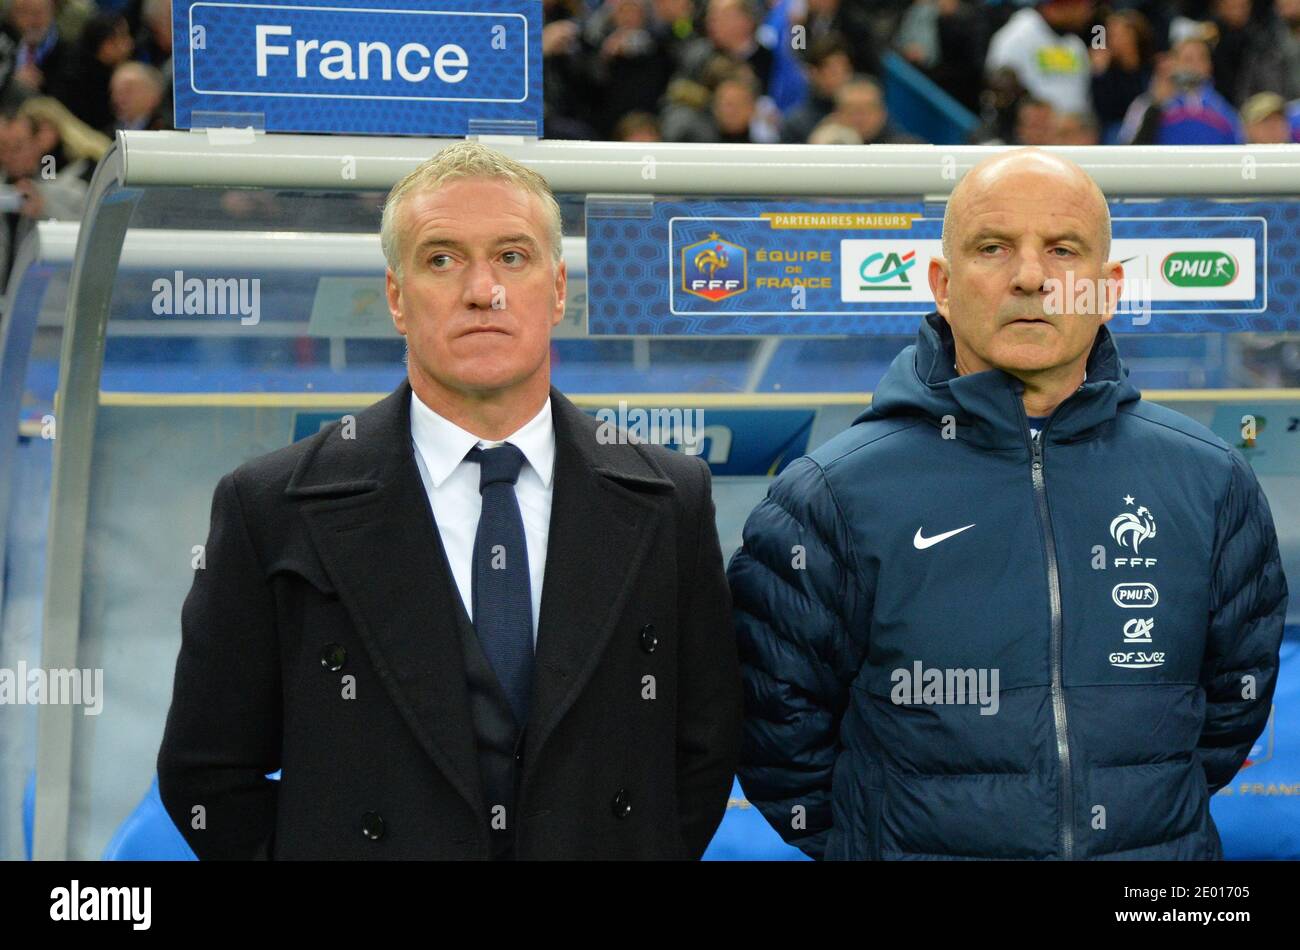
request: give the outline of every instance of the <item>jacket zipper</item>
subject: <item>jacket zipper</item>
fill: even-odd
[[[1073,860],[1073,800],[1067,717],[1062,680],[1062,615],[1059,573],[1053,530],[1045,492],[1043,446],[1049,419],[1040,430],[1037,438],[1030,437],[1032,452],[1032,481],[1038,513],[1044,530],[1051,614],[1051,692],[1057,750],[1061,781],[1058,799],[1061,815],[1059,841],[1064,860]],[[1028,436],[1028,423],[1026,417],[1025,430]]]

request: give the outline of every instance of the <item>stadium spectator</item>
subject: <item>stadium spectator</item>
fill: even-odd
[[[1095,110],[1102,127],[1102,141],[1106,144],[1115,144],[1124,117],[1131,103],[1146,91],[1151,82],[1155,51],[1154,35],[1148,19],[1136,10],[1119,10],[1106,17],[1104,23],[1104,43],[1098,47],[1090,47],[1092,75],[1091,90]]]
[[[808,143],[815,145],[863,145],[862,137],[852,128],[836,122],[834,118],[827,118],[818,125],[809,136]]]
[[[810,53],[815,43],[830,37],[838,37],[845,43],[850,55],[854,72],[881,75],[881,65],[877,53],[878,41],[874,35],[869,17],[861,6],[852,5],[840,0],[806,0],[806,13],[803,20],[804,41]]]
[[[1240,91],[1247,97],[1263,91],[1275,92],[1286,100],[1300,98],[1300,0],[1276,0],[1271,23],[1257,34],[1261,41],[1255,44],[1243,69]]]
[[[585,44],[593,50],[589,73],[595,106],[594,127],[602,138],[609,138],[620,117],[631,111],[653,111],[666,88],[671,74],[671,62],[658,36],[653,30],[648,0],[609,0],[588,20],[584,35]]]
[[[651,28],[669,57],[671,67],[674,72],[679,68],[682,47],[698,36],[694,0],[652,0],[653,19]]]
[[[1243,106],[1241,112],[1241,119],[1246,138],[1247,144],[1282,144],[1291,142],[1291,134],[1282,97],[1273,92],[1261,92],[1251,97]]]
[[[1034,97],[1050,103],[1059,112],[1079,112],[1090,108],[1090,72],[1088,48],[1079,34],[1093,22],[1093,0],[1046,0],[1034,7],[1020,10],[992,37],[985,65],[988,73],[1004,67],[1012,69],[1020,82]]]
[[[774,59],[772,50],[760,43],[757,37],[757,26],[761,18],[760,7],[756,0],[707,0],[705,19],[705,36],[694,39],[683,47],[678,77],[700,82],[716,57],[722,57],[737,65],[747,65],[758,79],[761,93],[766,93],[771,78]]]
[[[836,123],[850,127],[861,137],[864,144],[901,144],[920,143],[920,139],[896,127],[891,123],[881,87],[877,81],[865,76],[858,76],[841,87],[836,97],[836,106],[833,116]]]
[[[893,42],[903,56],[961,104],[974,112],[979,112],[986,34],[981,20],[970,5],[962,0],[915,0],[905,13]]]
[[[110,95],[114,116],[114,128],[136,130],[157,130],[171,127],[170,117],[160,111],[164,101],[165,87],[161,74],[156,68],[132,60],[117,67],[110,81]]]
[[[614,131],[614,140],[624,142],[634,141],[639,142],[657,142],[662,141],[658,123],[654,115],[648,112],[631,112],[622,117],[616,125]]]
[[[1064,146],[1092,146],[1100,143],[1100,133],[1097,118],[1092,112],[1087,113],[1067,113],[1056,116],[1056,125],[1052,144]]]
[[[579,0],[543,0],[543,24],[541,40],[544,76],[544,122],[546,131],[551,137],[589,139],[595,138],[591,105],[588,95],[588,77],[586,73],[586,54],[581,41],[581,19],[584,12]]]
[[[128,19],[140,23],[135,37],[137,56],[142,61],[155,66],[167,73],[167,67],[172,57],[172,21],[171,0],[135,0],[133,5],[139,12],[133,17],[128,14]]]
[[[54,0],[14,0],[9,8],[8,29],[18,42],[15,77],[33,92],[56,95],[64,91],[67,74],[73,55],[66,41],[62,39],[55,23]]]
[[[1290,141],[1294,143],[1300,143],[1300,100],[1288,102],[1286,108],[1286,115],[1291,133],[1291,137]]]
[[[100,9],[113,7],[112,3],[98,3],[94,0],[55,0],[55,24],[62,39],[71,46],[75,46],[79,39],[84,28]]]
[[[781,139],[787,143],[802,143],[807,141],[814,128],[834,110],[837,91],[853,77],[853,67],[845,38],[838,34],[824,34],[810,44],[805,59],[809,83],[808,94],[805,101],[785,114],[782,122]]]
[[[1058,115],[1050,103],[1028,96],[1021,99],[1016,108],[1016,120],[1013,141],[1016,145],[1039,146],[1056,144],[1055,140],[1058,127]]]
[[[1248,58],[1259,46],[1271,44],[1271,40],[1258,36],[1251,22],[1251,0],[1213,0],[1211,23],[1218,36],[1212,47],[1213,78],[1216,90],[1235,107],[1244,100],[1240,83],[1245,77],[1245,66]]]
[[[122,13],[106,12],[97,15],[88,23],[82,33],[62,101],[75,115],[92,128],[103,131],[111,130],[115,122],[109,95],[109,86],[114,69],[130,59],[135,46],[126,17]]]
[[[757,141],[751,127],[757,117],[758,86],[752,74],[739,71],[720,82],[714,92],[711,105],[711,113],[715,129],[711,138],[715,141],[725,143],[745,143]]]
[[[1211,54],[1206,40],[1189,38],[1178,43],[1170,53],[1157,58],[1152,84],[1148,92],[1137,98],[1129,109],[1119,136],[1122,142],[1136,144],[1178,145],[1215,145],[1242,144],[1246,140],[1234,107],[1214,88]]]
[[[16,250],[36,221],[49,219],[79,221],[84,211],[89,179],[96,163],[110,144],[107,138],[82,123],[57,101],[49,97],[34,97],[25,101],[18,111],[0,120],[0,169],[3,173],[3,198],[8,201],[0,230],[0,259],[3,263],[4,282],[11,270]]]

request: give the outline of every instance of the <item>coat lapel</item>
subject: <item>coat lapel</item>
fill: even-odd
[[[464,660],[457,625],[462,609],[414,458],[410,429],[410,384],[405,379],[395,392],[357,415],[352,440],[333,433],[299,463],[284,493],[303,500],[302,512],[318,556],[351,617],[383,685],[423,747],[477,814],[485,811],[469,705]]]
[[[672,481],[637,447],[624,443],[603,444],[596,436],[601,424],[552,388],[551,400],[556,446],[553,498],[537,641],[532,703],[528,723],[528,762],[536,762],[539,750],[590,679],[597,666],[641,569],[661,518],[670,516],[660,497],[675,490]]]

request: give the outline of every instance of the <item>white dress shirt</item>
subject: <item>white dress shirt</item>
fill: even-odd
[[[552,500],[555,443],[549,396],[535,417],[502,441],[486,441],[452,423],[425,405],[413,391],[411,397],[411,431],[416,459],[445,553],[468,616],[473,620],[472,584],[474,543],[482,505],[479,465],[464,458],[475,445],[484,449],[510,442],[526,457],[514,487],[524,526],[528,560],[534,645],[537,637]]]

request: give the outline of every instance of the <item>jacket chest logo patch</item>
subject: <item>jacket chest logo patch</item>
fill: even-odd
[[[1114,559],[1114,567],[1151,567],[1157,563],[1157,559],[1149,556],[1139,557],[1141,545],[1157,535],[1155,517],[1146,506],[1138,506],[1135,511],[1125,510],[1112,519],[1109,528],[1109,532],[1113,540],[1123,549],[1131,550],[1134,556],[1121,556]],[[1136,501],[1132,495],[1124,495],[1125,507],[1132,507]]]
[[[928,537],[923,537],[923,527],[918,527],[913,539],[913,545],[918,550],[924,550],[975,526],[974,522],[966,526]]]

